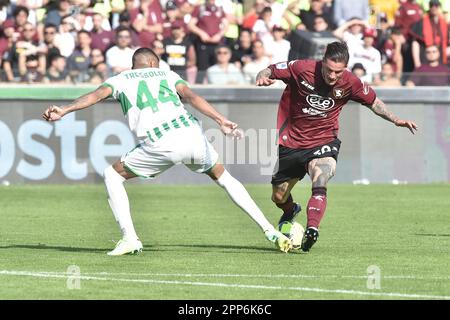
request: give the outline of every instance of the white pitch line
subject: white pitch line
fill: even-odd
[[[371,296],[399,298],[424,299],[431,299],[450,300],[450,296],[415,294],[409,294],[386,292],[374,292],[350,290],[338,289],[328,289],[304,287],[291,287],[277,286],[257,285],[235,284],[224,283],[204,282],[179,281],[167,280],[134,279],[120,278],[109,278],[102,277],[65,274],[54,274],[43,272],[43,273],[24,271],[17,271],[1,270],[0,275],[11,276],[24,276],[48,278],[64,278],[75,277],[80,280],[93,280],[102,281],[125,282],[153,284],[162,284],[185,285],[198,286],[221,287],[249,289],[282,290],[299,291],[340,294]]]
[[[160,276],[164,277],[168,276],[173,277],[202,278],[200,277],[219,278],[327,278],[336,279],[340,278],[361,279],[367,279],[368,275],[315,275],[293,274],[221,274],[192,274],[188,273],[184,274],[180,273],[120,273],[112,272],[114,273],[106,272],[83,272],[84,275],[119,276]],[[393,279],[416,280],[450,280],[450,276],[436,277],[430,276],[398,275],[382,275],[381,279]],[[67,274],[63,272],[41,272],[39,273],[54,274]]]

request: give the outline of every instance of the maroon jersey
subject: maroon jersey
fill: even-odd
[[[343,75],[334,86],[327,85],[323,79],[321,72],[322,62],[311,60],[295,60],[276,64],[268,66],[272,73],[271,78],[284,81],[287,85],[282,95],[279,105],[277,125],[279,132],[279,144],[294,149],[307,149],[328,143],[337,138],[339,127],[338,117],[344,105],[350,100],[366,105],[371,105],[377,96],[372,89],[349,71],[345,70]]]
[[[209,36],[213,36],[221,31],[222,24],[222,20],[226,17],[222,7],[214,5],[210,5],[204,4],[206,5],[200,5],[195,7],[192,13],[192,17],[198,18],[197,27],[206,32]]]

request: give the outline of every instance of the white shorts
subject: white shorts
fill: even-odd
[[[209,142],[198,125],[192,125],[189,127],[183,127],[167,132],[159,139],[153,142],[147,140],[141,143],[122,157],[121,160],[124,164],[124,167],[138,176],[144,178],[153,178],[162,173],[174,165],[182,163],[191,170],[198,173],[205,173],[215,165],[218,160],[218,154]]]

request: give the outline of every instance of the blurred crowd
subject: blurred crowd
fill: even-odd
[[[161,68],[174,71],[193,84],[239,85],[253,84],[257,73],[270,64],[289,60],[298,46],[307,45],[300,42],[293,46],[293,35],[306,32],[317,38],[335,38],[347,42],[350,54],[349,69],[364,81],[377,86],[444,86],[450,84],[449,59],[450,51],[449,42],[450,0],[223,0],[0,0],[0,61],[2,68],[0,81],[14,83],[101,83],[108,77],[130,68],[133,51],[140,47],[151,47],[161,58]]]

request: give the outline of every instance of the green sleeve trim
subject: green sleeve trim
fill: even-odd
[[[109,87],[112,89],[112,94],[108,97],[113,97],[115,90],[113,86],[111,84],[107,83],[103,83],[102,85],[101,83],[101,88],[102,86]]]
[[[187,81],[180,79],[181,80],[177,80],[175,84],[176,87],[179,83],[185,84],[186,86],[190,86],[189,85],[187,82]]]

